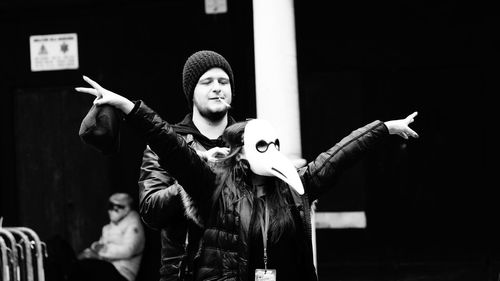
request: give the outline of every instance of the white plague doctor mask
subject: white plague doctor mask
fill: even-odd
[[[255,174],[265,176],[274,176],[286,182],[300,194],[304,194],[304,189],[302,183],[295,167],[289,159],[279,151],[280,147],[279,140],[273,126],[267,121],[260,119],[253,119],[246,124],[243,139],[246,158],[250,165],[250,168]]]

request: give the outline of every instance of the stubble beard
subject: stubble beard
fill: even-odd
[[[228,111],[227,109],[225,110],[217,111],[203,110],[199,110],[200,115],[205,118],[215,123],[221,121],[226,115]]]
[[[218,111],[211,110],[209,107],[199,107],[195,100],[194,105],[201,116],[206,119],[212,122],[218,122],[222,120],[226,116],[228,112],[228,108],[218,110]]]

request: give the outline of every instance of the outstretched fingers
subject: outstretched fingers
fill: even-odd
[[[415,131],[408,126],[410,123],[414,122],[414,118],[419,114],[417,113],[419,112],[415,111],[406,118],[407,125],[405,129],[405,133],[409,136],[414,138],[418,138],[419,136]]]
[[[411,114],[406,117],[407,118],[401,119],[393,120],[385,122],[385,124],[389,130],[390,135],[391,134],[396,134],[400,136],[405,139],[409,139],[410,137],[414,138],[418,138],[419,136],[414,130],[409,127],[409,126],[413,121],[414,123],[414,118],[419,114],[416,111]]]
[[[418,115],[418,112],[416,111],[414,112],[407,117],[405,118],[408,122],[408,124],[413,122],[415,117]]]
[[[414,138],[418,138],[419,136],[415,131],[408,127],[406,133],[408,135]]]
[[[102,87],[97,83],[91,79],[86,76],[83,76],[83,79],[92,86],[92,88],[84,87],[76,87],[75,90],[79,92],[87,93],[93,95],[97,98],[100,98],[102,95]]]
[[[75,90],[79,92],[86,93],[93,95],[97,97],[99,97],[99,93],[96,89],[92,88],[78,87],[76,87]]]
[[[83,79],[93,87],[93,88],[97,90],[101,90],[103,89],[99,84],[88,77],[87,76],[83,76]]]

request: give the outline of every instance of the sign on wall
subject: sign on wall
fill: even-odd
[[[228,10],[227,5],[227,0],[205,0],[205,10],[206,14],[216,14],[227,13]]]
[[[48,71],[70,69],[78,69],[79,65],[78,53],[77,34],[75,33],[67,33],[64,34],[34,35],[30,37],[30,47],[31,67],[31,71],[35,72],[38,71]]]

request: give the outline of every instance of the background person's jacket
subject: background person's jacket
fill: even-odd
[[[125,217],[116,224],[112,223],[105,225],[102,229],[102,234],[99,240],[99,243],[105,246],[99,250],[98,254],[106,260],[112,263],[117,270],[122,275],[129,281],[134,281],[136,277],[140,267],[145,241],[144,231],[141,220],[138,213],[134,210],[131,210]]]
[[[139,101],[127,117],[128,123],[140,133],[160,158],[160,164],[181,182],[185,190],[197,205],[202,219],[206,222],[201,244],[197,258],[195,272],[195,280],[248,280],[252,273],[248,271],[248,241],[244,238],[248,237],[251,208],[248,199],[248,190],[240,188],[234,200],[228,200],[224,194],[218,197],[219,201],[212,205],[211,200],[216,188],[216,176],[210,166],[198,157],[195,151],[189,148],[187,143],[176,135],[172,126],[161,119],[155,112]],[[382,121],[375,121],[353,132],[327,151],[321,154],[314,160],[298,171],[305,189],[305,193],[302,197],[289,187],[290,195],[287,199],[293,210],[299,214],[300,221],[294,216],[295,225],[302,224],[304,233],[300,234],[304,239],[299,247],[303,247],[305,254],[305,261],[302,267],[305,280],[317,280],[312,253],[310,217],[310,203],[334,185],[342,171],[349,168],[377,143],[389,135],[387,128]],[[211,208],[221,203],[227,208],[225,213],[218,212],[219,208]],[[276,184],[287,185],[277,178]],[[226,187],[222,192],[228,192]]]

